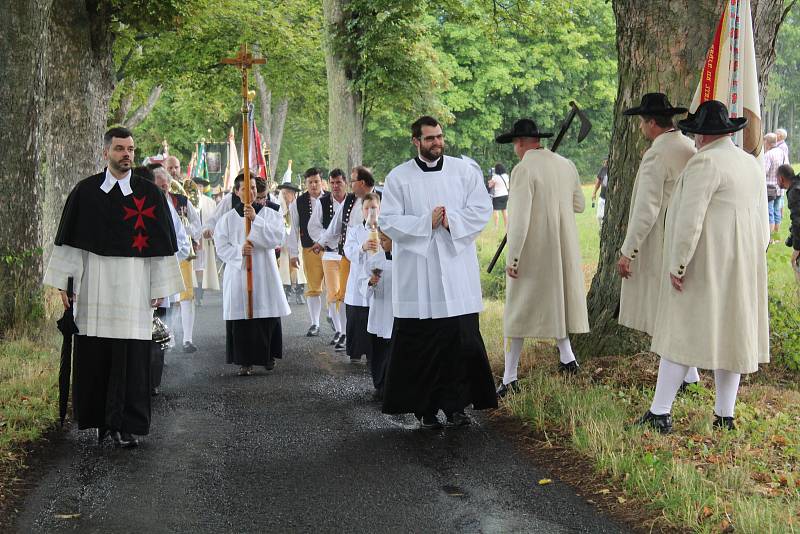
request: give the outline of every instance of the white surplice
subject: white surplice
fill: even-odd
[[[384,250],[380,250],[375,255],[368,255],[363,265],[362,287],[366,287],[366,295],[370,300],[370,309],[368,319],[367,331],[383,339],[391,339],[393,328],[392,289],[392,260],[386,258]],[[376,286],[369,286],[367,282],[375,269],[381,269],[380,278]]]
[[[369,232],[362,223],[358,225],[348,228],[344,248],[345,256],[350,262],[350,273],[348,277],[344,301],[346,305],[366,307],[369,306],[369,300],[363,289],[363,265],[370,254],[362,249],[363,244],[368,238]]]
[[[291,312],[282,285],[275,256],[275,248],[282,243],[284,230],[284,220],[276,210],[265,207],[260,210],[252,224],[248,239],[254,246],[252,256],[253,284],[253,318],[263,318],[288,316]],[[230,210],[219,219],[214,231],[214,235],[217,254],[226,265],[223,280],[223,320],[237,320],[246,319],[247,305],[247,279],[242,249],[245,241],[244,220],[235,210]]]
[[[394,317],[423,319],[451,317],[480,312],[483,308],[478,262],[475,241],[491,217],[492,205],[479,169],[463,160],[443,155],[442,170],[423,171],[414,158],[393,169],[386,178],[379,222],[380,229],[393,240],[393,301]],[[434,230],[430,227],[433,209],[440,205],[446,208],[450,229],[440,226]]]

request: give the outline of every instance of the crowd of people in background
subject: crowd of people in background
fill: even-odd
[[[353,363],[368,362],[376,400],[387,414],[414,413],[423,429],[442,425],[461,426],[472,422],[464,408],[486,409],[519,389],[517,373],[525,338],[553,338],[559,353],[558,371],[570,376],[580,370],[568,336],[590,331],[575,214],[586,208],[576,165],[540,144],[553,133],[540,131],[534,120],[522,119],[495,141],[512,144],[520,161],[509,174],[500,162],[490,168],[487,180],[474,160],[446,156],[443,128],[433,117],[423,116],[411,126],[411,140],[418,155],[391,170],[380,189],[370,169],[360,165],[348,170],[308,168],[296,184],[290,166],[278,184],[239,173],[230,192],[212,191],[204,178],[182,179],[180,161],[174,156],[148,158],[142,166],[134,167],[133,133],[114,127],[103,137],[107,169],[80,182],[68,197],[44,282],[60,290],[65,307],[76,309],[74,412],[80,428],[97,428],[100,443],[110,436],[118,447],[133,447],[150,429],[150,397],[159,394],[166,350],[198,351],[193,338],[196,306],[201,306],[205,290],[222,290],[226,360],[241,377],[274,368],[285,347],[281,319],[292,313],[290,301],[307,309],[309,338],[321,338],[323,312],[331,331],[322,341]],[[785,196],[789,202],[791,259],[800,283],[800,181],[790,165],[784,129],[764,136],[766,196],[761,166],[731,142],[730,135],[742,129],[747,119],[730,118],[723,103],[707,101],[689,119],[674,122],[686,109],[672,106],[664,94],[650,93],[624,115],[638,116],[641,133],[651,144],[641,162],[632,193],[627,229],[617,268],[622,279],[618,323],[652,336],[652,350],[662,357],[652,406],[637,423],[668,433],[673,425],[669,411],[677,393],[699,380],[698,368],[713,370],[717,391],[714,426],[734,429],[734,406],[741,374],[755,372],[769,357],[765,248],[776,241]],[[492,217],[507,229],[504,375],[496,387],[477,319],[483,305],[475,240]],[[601,223],[609,190],[608,161],[604,161],[591,194]],[[154,328],[161,318],[172,328],[172,338],[154,340]]]

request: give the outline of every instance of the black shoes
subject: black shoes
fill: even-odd
[[[334,348],[335,352],[344,352],[346,349],[346,334],[341,334]]]
[[[470,425],[472,422],[470,418],[462,411],[458,411],[451,414],[447,415],[447,427],[458,427]]]
[[[271,357],[270,357],[265,366],[265,370],[269,371],[273,370],[275,366],[275,358]]]
[[[650,426],[662,434],[669,434],[672,430],[672,421],[671,414],[656,415],[648,410],[642,417],[635,421],[634,425],[641,426]]]
[[[510,393],[514,393],[518,392],[521,388],[517,380],[515,380],[507,384],[501,383],[496,392],[498,398],[503,398]]]
[[[715,414],[713,424],[712,422],[712,427],[732,431],[736,430],[733,417],[725,417],[719,416]]]
[[[423,415],[420,419],[420,429],[430,430],[437,429],[442,427],[442,425],[439,421],[436,415]]]
[[[579,370],[579,365],[576,359],[566,364],[559,362],[559,366],[558,369],[559,373],[571,375],[576,375]]]
[[[196,346],[190,341],[188,341],[183,343],[183,352],[186,353],[193,353],[197,351],[198,350]]]
[[[315,337],[319,336],[320,331],[319,326],[315,325],[312,324],[308,330],[306,336],[309,337]]]
[[[124,448],[132,448],[137,447],[139,443],[137,438],[126,432],[120,432],[116,431],[111,434],[115,447]]]
[[[329,344],[332,345],[336,345],[338,342],[342,334],[336,331],[332,339]]]
[[[151,391],[151,396],[155,397],[156,396],[160,395],[160,388],[158,387],[153,387]]]

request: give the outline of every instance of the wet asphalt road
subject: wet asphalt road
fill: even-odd
[[[370,401],[371,381],[365,364],[352,364],[327,346],[330,330],[325,324],[321,338],[306,338],[307,316],[304,306],[293,305],[293,315],[284,320],[284,357],[270,373],[260,369],[253,377],[236,377],[236,367],[224,365],[224,330],[219,293],[208,293],[197,315],[195,338],[199,353],[167,352],[162,395],[154,400],[151,433],[136,450],[95,447],[93,432],[71,430],[63,440],[57,440],[38,472],[39,477],[22,506],[15,526],[18,532],[152,533],[157,532],[223,533],[258,532],[553,532],[624,532],[560,482],[540,487],[536,481],[550,475],[530,462],[509,440],[487,426],[480,415],[473,426],[432,432],[417,430],[414,418],[382,416],[378,405]]]

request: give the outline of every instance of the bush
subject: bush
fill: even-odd
[[[778,362],[795,371],[800,370],[800,309],[792,303],[787,303],[779,297],[771,295],[769,299],[770,333],[771,356],[774,361]]]

